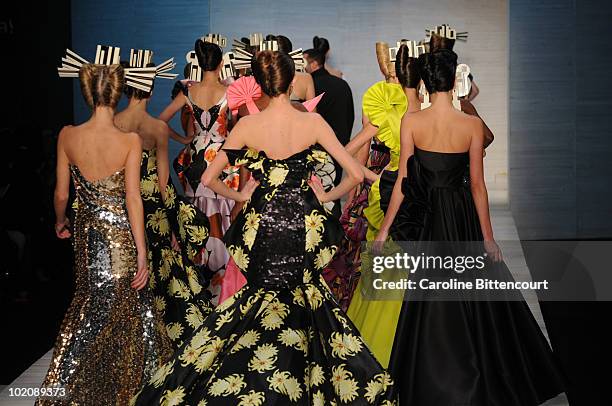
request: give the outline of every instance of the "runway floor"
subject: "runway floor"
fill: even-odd
[[[508,208],[501,206],[491,207],[491,214],[495,236],[500,243],[506,263],[515,277],[524,280],[529,273],[522,250],[515,248],[519,245],[513,244],[505,248],[502,241],[518,241],[518,233],[514,221]],[[15,406],[33,405],[34,397],[10,397],[10,388],[35,388],[40,386],[50,362],[52,351],[51,350],[33,364],[8,386],[4,387],[0,393],[0,405]],[[546,335],[544,323],[536,297],[535,293],[524,295],[540,326]],[[569,406],[565,395],[561,395],[544,404],[544,406]]]

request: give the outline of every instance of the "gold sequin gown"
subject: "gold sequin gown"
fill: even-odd
[[[134,393],[171,354],[171,346],[153,303],[153,297],[148,289],[137,291],[130,286],[137,269],[137,254],[126,209],[124,170],[119,171],[103,179],[93,182],[87,181],[76,166],[70,166],[77,197],[77,207],[73,230],[75,261],[76,291],[60,329],[49,370],[42,385],[43,389],[56,388],[55,396],[38,398],[36,405],[125,405]]]

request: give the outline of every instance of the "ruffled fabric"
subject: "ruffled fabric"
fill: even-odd
[[[262,91],[260,87],[252,76],[243,76],[230,85],[227,90],[227,95],[228,105],[231,110],[234,117],[238,115],[238,109],[245,104],[250,114],[255,114],[259,112],[259,110],[255,103],[262,95]]]
[[[382,81],[371,86],[365,93],[363,97],[362,108],[369,121],[378,128],[376,138],[388,147],[391,151],[391,161],[388,169],[396,171],[399,163],[400,141],[400,124],[403,116],[407,109],[407,100],[401,85]]]

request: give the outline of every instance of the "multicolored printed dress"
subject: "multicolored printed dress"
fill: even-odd
[[[235,202],[218,195],[209,188],[202,185],[200,181],[202,174],[215,157],[218,151],[224,143],[228,132],[228,108],[225,94],[214,106],[206,110],[198,106],[192,99],[189,89],[194,82],[186,82],[183,88],[183,93],[186,99],[186,105],[192,117],[192,123],[195,136],[191,144],[186,147],[187,153],[181,155],[179,160],[175,162],[175,168],[184,188],[185,194],[193,203],[198,208],[209,217],[210,227],[210,233],[207,245],[207,253],[203,258],[203,264],[216,273],[209,287],[212,294],[212,300],[213,306],[217,304],[229,255],[223,243],[222,239],[230,224],[230,214]],[[235,166],[228,165],[223,171],[220,179],[229,187],[237,190],[239,185],[239,169]]]
[[[320,274],[338,248],[342,233],[340,225],[318,201],[307,183],[315,164],[325,158],[323,152],[312,147],[284,159],[270,159],[265,153],[248,150],[226,150],[231,163],[246,166],[260,184],[225,236],[225,241],[236,263],[247,274],[248,284],[215,309],[194,334],[175,354],[173,359],[160,368],[133,400],[132,405],[151,405],[395,405],[393,382],[362,341],[358,331],[337,304]]]
[[[323,276],[343,311],[347,311],[358,283],[361,273],[361,260],[360,255],[362,242],[366,240],[366,234],[368,223],[363,211],[368,205],[368,197],[372,182],[366,180],[357,186],[353,199],[346,204],[340,218],[340,222],[344,230],[345,236],[341,245],[333,259],[323,272]],[[370,147],[370,153],[366,166],[376,174],[380,174],[389,162],[390,155],[388,147],[374,139]]]
[[[165,203],[160,192],[158,179],[156,149],[143,151],[141,167],[141,194],[143,202],[150,271],[149,288],[154,292],[156,309],[162,314],[167,332],[175,347],[181,346],[184,338],[189,336],[201,325],[203,318],[211,312],[210,293],[206,290],[214,274],[201,264],[208,238],[208,218],[193,205],[178,195],[171,182],[167,185]],[[172,247],[172,234],[180,245],[180,251],[175,251]]]

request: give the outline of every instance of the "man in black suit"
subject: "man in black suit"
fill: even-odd
[[[311,74],[314,82],[316,96],[325,93],[325,94],[317,106],[317,111],[332,128],[336,136],[342,145],[346,145],[350,141],[354,118],[354,107],[351,89],[346,81],[329,73],[325,68],[325,55],[319,51],[314,49],[310,49],[304,52],[304,57],[306,61],[306,71]],[[336,175],[335,184],[338,185],[342,178],[342,168],[334,161],[336,168]],[[340,213],[340,205],[338,200],[333,208],[335,212]]]

